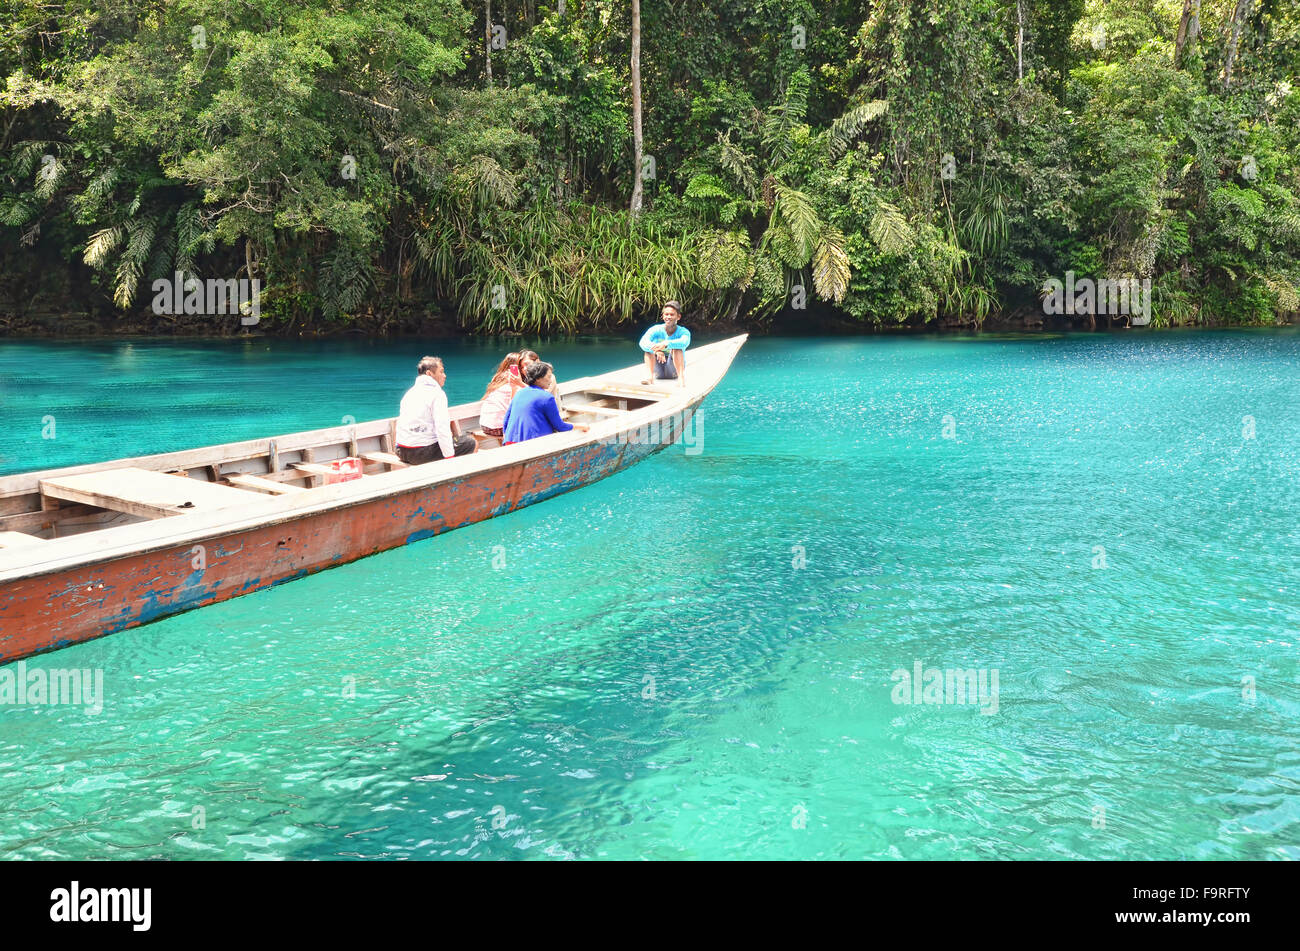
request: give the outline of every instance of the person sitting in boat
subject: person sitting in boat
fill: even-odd
[[[567,432],[578,427],[561,419],[559,408],[550,388],[554,381],[552,366],[540,360],[526,365],[523,371],[523,380],[526,385],[514,395],[505,418],[503,445],[508,445],[557,432]]]
[[[520,358],[520,368],[521,372],[531,363],[540,362],[540,358],[536,352],[529,350],[521,351]],[[558,383],[552,369],[552,373],[551,382],[548,388],[550,393],[555,397],[557,406],[563,411],[563,402],[558,387]]]
[[[441,358],[426,355],[418,363],[416,381],[401,399],[396,432],[397,456],[410,466],[472,453],[478,448],[472,435],[461,433],[458,423],[450,418],[448,400],[443,388],[447,377]]]
[[[691,336],[690,331],[679,325],[681,314],[680,304],[673,299],[663,304],[662,313],[663,323],[653,326],[646,331],[638,344],[645,353],[645,364],[648,378],[642,381],[642,385],[650,385],[655,379],[677,379],[680,386],[685,386],[685,350],[690,346]]]
[[[514,394],[525,385],[521,376],[520,366],[522,353],[514,352],[506,356],[496,370],[486,390],[480,406],[480,427],[485,434],[499,438],[503,437],[504,420]]]

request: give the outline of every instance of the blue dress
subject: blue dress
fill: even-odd
[[[514,396],[507,411],[503,427],[503,444],[519,442],[557,432],[570,431],[575,427],[561,418],[554,396],[548,391],[530,386],[519,390]]]

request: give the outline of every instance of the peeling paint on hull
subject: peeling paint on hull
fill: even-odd
[[[319,512],[293,520],[218,537],[205,544],[205,566],[196,570],[192,546],[161,549],[0,584],[0,664],[146,624],[161,618],[242,595],[509,512],[602,479],[663,449],[664,444],[616,442],[585,444],[551,456]]]

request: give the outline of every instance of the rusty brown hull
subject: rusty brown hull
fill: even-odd
[[[620,442],[582,446],[540,459],[250,530],[0,585],[0,664],[138,626],[167,616],[222,601],[494,517],[602,479],[663,448],[663,444],[646,445]]]

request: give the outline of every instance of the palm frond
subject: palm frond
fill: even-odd
[[[49,155],[42,157],[42,163],[35,173],[35,187],[34,192],[37,198],[47,201],[54,196],[67,173],[67,166],[57,158]]]
[[[751,200],[758,200],[759,180],[754,170],[751,158],[730,141],[729,133],[720,133],[718,137],[720,152],[719,157],[721,166],[731,174]]]
[[[503,208],[513,207],[518,197],[518,185],[516,177],[502,166],[495,159],[485,156],[477,156],[474,162],[478,179],[478,196],[481,204],[493,203]]]
[[[157,223],[154,217],[146,215],[140,219],[128,222],[126,226],[127,236],[126,246],[119,261],[115,276],[114,299],[119,308],[126,310],[135,299],[139,283],[150,257],[157,230]]]
[[[321,265],[319,287],[323,312],[328,320],[356,313],[365,302],[373,286],[373,277],[370,259],[363,249],[355,247],[343,240]]]
[[[832,300],[838,304],[842,301],[848,290],[851,273],[848,255],[845,249],[845,237],[840,231],[828,226],[822,229],[813,259],[813,282],[818,295],[824,300]]]
[[[707,173],[701,173],[692,177],[683,194],[686,199],[721,199],[725,201],[733,201],[735,197],[722,181],[715,176]]]
[[[891,203],[881,201],[872,217],[869,227],[870,237],[883,253],[894,255],[905,253],[913,244],[913,236],[911,228],[899,209]]]
[[[800,267],[810,259],[815,244],[822,231],[822,223],[810,199],[802,192],[778,181],[774,183],[775,198],[773,217],[789,230],[795,256]]]
[[[862,132],[871,121],[885,114],[888,108],[888,100],[873,100],[851,108],[832,123],[827,138],[827,150],[829,157],[833,160],[840,158],[854,139]]]
[[[0,201],[0,224],[13,227],[20,227],[36,216],[38,209],[30,202],[20,197],[16,197],[8,200]]]
[[[53,143],[41,140],[30,140],[15,146],[13,171],[16,176],[23,178],[29,176],[42,161],[44,155],[48,154]]]
[[[762,131],[762,143],[772,166],[779,166],[789,158],[793,151],[793,131],[802,123],[807,111],[811,80],[807,70],[801,67],[790,78],[783,103],[772,108],[764,119]]]
[[[747,236],[741,231],[713,231],[702,236],[697,247],[698,275],[701,286],[710,289],[724,289],[748,279],[750,250]]]
[[[103,266],[111,253],[117,249],[121,242],[125,230],[120,225],[103,229],[92,234],[87,243],[83,256],[84,263],[92,267],[98,268]]]

